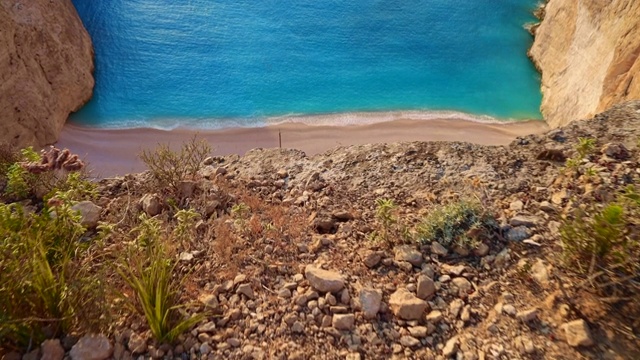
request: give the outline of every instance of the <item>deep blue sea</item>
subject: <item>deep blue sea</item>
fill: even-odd
[[[71,118],[74,123],[90,126],[123,128],[192,126],[214,128],[238,125],[251,126],[262,125],[271,118],[289,115],[373,111],[414,110],[449,110],[504,119],[540,119],[540,78],[526,54],[533,39],[522,26],[535,20],[531,14],[539,0],[410,0],[394,1],[372,0],[120,0],[72,0],[94,42],[96,61],[96,86],[93,99]]]

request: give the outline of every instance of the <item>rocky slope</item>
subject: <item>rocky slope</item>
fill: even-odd
[[[90,38],[70,0],[30,0],[26,1],[0,0],[0,75],[0,143],[8,143],[20,147],[31,145],[38,146],[54,143],[70,112],[76,111],[90,99],[94,85],[93,72],[93,52]]]
[[[452,359],[637,359],[640,353],[637,340],[640,329],[640,308],[634,298],[612,296],[603,301],[562,262],[559,229],[565,218],[583,204],[604,201],[629,184],[639,184],[640,101],[617,106],[591,120],[574,123],[546,134],[521,137],[508,146],[485,146],[452,142],[378,144],[344,147],[310,157],[297,150],[257,149],[242,156],[208,158],[197,177],[180,185],[180,202],[202,215],[189,242],[176,243],[179,268],[188,275],[182,299],[194,313],[209,310],[210,315],[171,345],[154,342],[143,319],[138,314],[124,314],[102,337],[77,333],[33,347],[30,356],[68,353],[72,359],[84,359],[82,349],[93,348],[92,359],[168,358],[173,359]],[[405,239],[401,229],[391,230],[387,240],[373,235],[383,231],[377,199],[392,199],[397,223],[412,229],[438,206],[472,196],[497,218],[498,231],[481,238],[471,251],[435,240],[419,241]],[[117,225],[113,238],[107,239],[100,251],[106,258],[122,252],[131,235],[130,221],[145,212],[171,224],[176,200],[153,187],[149,172],[100,181],[100,220]],[[561,158],[575,155],[581,137],[595,139],[594,148],[573,171],[567,168]],[[20,359],[20,353],[8,353],[4,359]]]
[[[542,74],[543,102],[541,108],[544,117],[551,126],[556,127],[578,119],[585,119],[625,100],[640,98],[640,20],[640,2],[632,0],[591,1],[569,0],[550,0],[544,11],[544,19],[535,32],[535,42],[530,51],[530,55]]]

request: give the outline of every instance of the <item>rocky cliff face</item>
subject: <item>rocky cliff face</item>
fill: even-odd
[[[55,142],[61,129],[70,113],[77,110],[90,99],[94,85],[93,72],[93,52],[90,38],[70,0],[0,0],[0,143],[8,143],[18,146],[34,145],[39,146]]]
[[[534,44],[529,53],[542,74],[542,84],[543,100],[541,108],[544,117],[551,126],[560,126],[574,120],[587,118],[625,100],[640,98],[640,1],[634,0],[550,0],[546,6],[544,19],[536,31]]]

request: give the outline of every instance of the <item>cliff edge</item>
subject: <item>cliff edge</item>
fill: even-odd
[[[543,115],[551,127],[557,127],[578,119],[586,119],[622,101],[640,98],[640,2],[635,0],[590,1],[570,0],[550,0],[546,6],[543,19],[535,34],[535,41],[530,51],[530,56],[542,74],[542,88],[543,98],[541,109]]]
[[[93,72],[93,51],[90,38],[70,0],[30,0],[26,1],[0,0],[0,73],[0,142],[22,147],[30,145],[41,146],[55,142],[70,112],[76,111],[90,99],[94,85]]]

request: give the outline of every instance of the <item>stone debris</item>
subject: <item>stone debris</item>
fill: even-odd
[[[102,211],[102,207],[96,205],[90,201],[82,201],[72,206],[71,210],[79,212],[81,217],[81,225],[85,227],[90,229],[95,228],[98,224]]]
[[[72,347],[69,353],[72,360],[106,360],[113,354],[114,348],[108,338],[103,335],[85,335]]]
[[[380,310],[381,306],[382,298],[382,291],[374,289],[361,289],[359,296],[359,303],[365,319],[374,319],[377,315]]]
[[[336,293],[342,290],[345,285],[344,280],[339,273],[331,271],[324,270],[316,267],[312,265],[308,265],[305,269],[305,277],[309,282],[312,287],[318,291],[325,293],[327,292]]]
[[[577,347],[581,346],[585,347],[589,347],[595,344],[590,331],[588,324],[583,319],[579,319],[574,321],[569,322],[562,325],[561,328],[564,332],[565,337],[567,342],[570,346]]]
[[[422,254],[414,248],[408,245],[397,246],[394,250],[395,254],[395,260],[401,262],[399,261],[407,262],[414,266],[418,267],[422,264],[423,260]]]
[[[404,320],[416,320],[421,318],[428,306],[427,302],[418,298],[406,289],[402,288],[399,289],[390,296],[389,305],[394,315]]]

